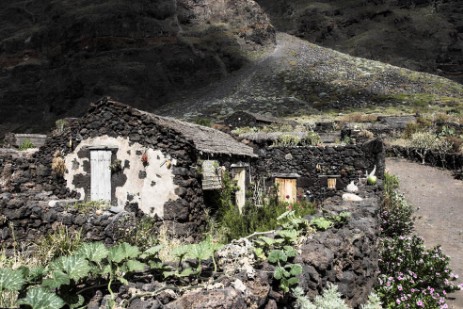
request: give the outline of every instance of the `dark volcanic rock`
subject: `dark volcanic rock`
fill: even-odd
[[[463,83],[463,2],[459,0],[431,1],[423,0],[401,0],[397,1],[387,0],[356,0],[352,1],[338,0],[326,1],[318,0],[298,1],[276,0],[256,0],[270,16],[273,24],[278,31],[283,31],[303,38],[315,43],[357,56],[377,60],[407,68],[439,74]]]
[[[71,116],[81,115],[88,107],[89,102],[104,95],[110,95],[121,100],[126,100],[148,111],[183,95],[189,91],[216,81],[230,72],[239,69],[247,61],[246,52],[257,51],[266,46],[272,45],[275,39],[273,29],[266,16],[253,0],[197,1],[186,0],[88,1],[66,1],[40,0],[26,3],[18,0],[11,0],[0,8],[0,95],[2,103],[0,107],[0,137],[7,130],[43,131],[51,126],[56,119]]]

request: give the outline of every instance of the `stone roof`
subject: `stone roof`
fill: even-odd
[[[257,121],[270,124],[274,123],[275,124],[284,124],[297,125],[297,122],[283,119],[269,115],[260,114],[247,111],[237,111],[239,112],[247,114],[253,117]]]
[[[143,111],[130,107],[132,113],[139,114],[143,114],[148,116],[157,124],[174,130],[193,142],[196,149],[202,152],[212,154],[239,155],[237,156],[257,157],[252,148],[236,140],[229,135],[216,129],[182,121],[174,118],[161,116]],[[103,104],[110,105],[110,104],[128,106],[124,104],[113,100],[106,97]]]
[[[182,134],[188,139],[192,140],[198,150],[206,153],[217,154],[227,154],[254,157],[258,157],[254,153],[252,148],[242,143],[237,141],[229,135],[225,133],[215,129],[199,125],[181,121],[177,119],[152,115],[153,118],[161,125],[172,129]]]

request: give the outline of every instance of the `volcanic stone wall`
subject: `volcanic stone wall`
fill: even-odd
[[[442,153],[435,151],[430,150],[425,153],[424,160],[425,162],[434,166],[443,167],[452,170],[459,170],[463,169],[463,155],[458,153]],[[409,147],[395,146],[389,146],[387,149],[387,156],[401,157],[417,162],[421,163],[422,159],[420,155],[424,153],[424,149],[418,149]]]
[[[304,194],[308,189],[316,200],[322,200],[327,197],[335,195],[338,190],[343,190],[351,180],[358,182],[359,177],[364,177],[366,171],[371,172],[376,165],[377,170],[376,175],[382,179],[384,172],[385,149],[382,141],[376,139],[363,144],[341,146],[313,147],[262,147],[257,151],[260,158],[255,166],[255,173],[261,177],[271,179],[272,174],[279,173],[285,174],[296,173],[301,176],[297,181],[297,187],[303,190]],[[336,190],[327,190],[327,180],[330,175],[337,175]]]
[[[388,157],[401,157],[416,162],[430,164],[430,165],[445,168],[452,171],[453,176],[457,179],[463,180],[463,155],[459,153],[444,153],[436,151],[431,150],[426,152],[422,149],[392,145],[393,146],[388,146],[386,152]],[[424,159],[420,155],[424,155]]]
[[[346,224],[309,235],[302,240],[296,258],[290,262],[302,264],[303,271],[299,278],[299,285],[311,299],[321,294],[329,282],[336,284],[348,304],[355,308],[365,303],[376,281],[378,270],[378,255],[379,221],[377,215],[380,208],[381,188],[376,186],[360,187],[360,195],[366,199],[361,202],[344,202],[337,196],[326,200],[323,206],[325,210],[334,213],[349,211],[351,215]],[[156,308],[160,307],[171,308],[203,308],[207,303],[207,308],[231,308],[235,309],[260,308],[273,309],[294,307],[293,300],[282,293],[278,287],[278,282],[273,277],[274,266],[264,262],[260,263],[256,261],[252,244],[248,239],[240,239],[227,245],[219,251],[216,257],[218,266],[225,275],[217,278],[214,285],[203,288],[193,289],[181,296],[173,290],[164,290],[158,297],[141,299],[131,304],[128,308]],[[156,290],[156,282],[147,287],[148,292]],[[204,269],[211,266],[203,265]]]

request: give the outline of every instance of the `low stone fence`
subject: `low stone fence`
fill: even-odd
[[[424,154],[424,158],[424,162],[429,164],[433,166],[442,167],[451,170],[463,170],[463,155],[456,153],[442,153],[435,151],[430,150],[425,152],[424,149],[406,147],[398,146],[388,146],[386,150],[386,155],[390,157],[400,157],[408,159],[416,162],[423,163],[423,157],[419,154]]]
[[[0,246],[8,247],[15,240],[24,243],[29,243],[37,241],[42,237],[51,234],[61,226],[65,227],[70,232],[80,232],[83,238],[88,241],[102,241],[108,244],[112,244],[116,240],[122,237],[126,230],[134,227],[136,213],[122,210],[112,211],[109,209],[104,210],[92,209],[83,210],[76,207],[78,200],[54,200],[55,197],[52,192],[28,193],[0,193],[0,209],[2,209],[0,216]]]

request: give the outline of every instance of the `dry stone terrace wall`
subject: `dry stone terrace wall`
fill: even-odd
[[[463,155],[456,153],[439,153],[439,152],[430,150],[426,152],[425,158],[425,162],[434,166],[443,167],[452,170],[463,170]],[[396,145],[387,147],[387,155],[394,157],[401,157],[417,162],[422,163],[422,159],[418,153],[424,153],[424,149],[419,149],[407,147],[398,146],[394,146]]]
[[[257,152],[260,158],[255,166],[255,173],[260,177],[268,178],[273,174],[278,173],[287,174],[296,173],[301,176],[297,181],[297,187],[302,189],[305,193],[308,189],[317,200],[322,200],[339,192],[339,190],[343,190],[351,180],[358,182],[359,177],[364,177],[366,171],[371,172],[375,165],[377,169],[377,176],[382,178],[384,173],[384,167],[385,153],[384,146],[381,140],[376,139],[363,144],[341,146],[313,147],[260,147]],[[336,190],[327,190],[327,181],[328,177],[325,175],[338,175],[336,183]]]
[[[329,281],[339,286],[339,291],[344,295],[352,306],[356,307],[365,302],[375,283],[378,270],[378,244],[380,225],[377,216],[379,212],[382,191],[377,187],[372,187],[358,194],[366,199],[361,202],[342,202],[338,196],[329,199],[324,202],[323,209],[334,212],[349,211],[352,215],[347,224],[339,229],[333,228],[323,232],[319,232],[308,238],[301,247],[301,254],[296,258],[296,262],[302,263],[304,268],[303,279],[301,285],[312,296],[319,294]]]
[[[409,147],[404,147],[395,145],[391,145],[387,147],[387,156],[392,157],[401,157],[416,162],[423,163],[423,158],[419,155],[425,153],[424,158],[424,163],[429,164],[433,166],[441,167],[452,171],[454,177],[457,179],[463,180],[463,155],[459,153],[444,153],[431,150],[429,151],[424,151],[424,149],[420,149]]]

